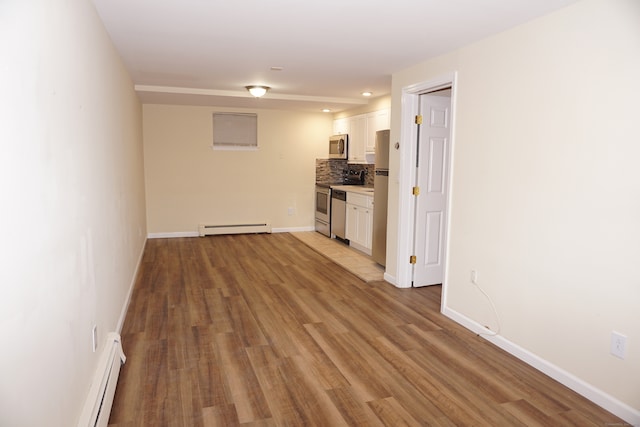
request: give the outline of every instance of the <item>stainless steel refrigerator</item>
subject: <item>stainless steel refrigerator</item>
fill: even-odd
[[[386,246],[387,224],[388,181],[389,155],[389,148],[390,130],[382,130],[376,132],[375,139],[375,158],[374,195],[373,224],[372,249],[372,256],[375,261],[382,266],[386,266]]]

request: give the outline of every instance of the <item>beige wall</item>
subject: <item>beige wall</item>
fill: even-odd
[[[482,325],[497,325],[487,300],[470,282],[470,270],[477,269],[480,284],[492,298],[502,321],[501,336],[634,409],[640,415],[640,254],[640,131],[638,125],[638,101],[640,94],[640,2],[634,0],[585,0],[555,13],[438,58],[417,65],[393,75],[392,109],[399,113],[402,87],[440,77],[445,73],[458,71],[451,213],[450,257],[447,271],[448,307]],[[612,329],[629,336],[626,360],[621,360],[609,354],[609,340]],[[400,114],[392,116],[392,140],[399,139]],[[397,225],[397,209],[390,213],[393,230]],[[397,238],[390,236],[391,253],[397,251]],[[395,259],[387,265],[392,275],[398,270]],[[397,189],[390,195],[392,207],[397,203]],[[392,156],[392,168],[398,168],[399,159]]]
[[[144,243],[145,228],[141,109],[129,79],[91,3],[85,0],[8,0],[0,4],[0,105],[2,153],[0,157],[0,177],[3,203],[0,216],[4,228],[0,246],[0,335],[2,339],[0,362],[0,426],[44,426],[67,427],[76,425],[108,332],[116,330]],[[93,323],[98,326],[99,349],[93,354],[91,333]]]
[[[389,95],[382,96],[370,99],[366,105],[359,107],[347,110],[334,114],[335,119],[343,118],[376,111],[384,109],[390,108],[391,102],[391,96]]]
[[[275,229],[310,229],[314,224],[314,207],[315,159],[328,157],[328,138],[332,130],[332,116],[321,113],[305,113],[271,110],[246,110],[189,106],[143,105],[145,167],[148,228],[149,234],[178,233],[195,233],[200,223],[217,224],[233,224],[269,220]],[[258,116],[258,151],[212,151],[212,115],[214,111],[256,112]],[[287,214],[290,207],[294,209],[294,215]]]

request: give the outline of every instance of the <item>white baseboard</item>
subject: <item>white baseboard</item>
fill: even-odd
[[[199,237],[199,231],[185,231],[183,232],[169,232],[153,233],[149,233],[147,237],[150,239],[163,238],[171,238],[194,237]],[[315,226],[306,226],[304,227],[294,227],[272,228],[271,232],[274,233],[297,232],[315,231]]]
[[[481,335],[482,337],[521,360],[583,396],[634,426],[640,426],[640,410],[635,409],[570,373],[499,335],[494,336],[486,335]],[[480,334],[486,334],[487,330],[480,324],[452,309],[444,307],[441,312],[446,316],[475,333]]]
[[[116,331],[120,336],[122,329],[128,309],[130,303],[133,290],[136,282],[143,257],[146,246],[146,238],[140,251],[136,267],[134,271],[126,298],[123,305],[119,319],[117,324]]]
[[[149,239],[164,238],[170,238],[193,237],[199,237],[199,231],[187,231],[185,232],[171,232],[153,233],[149,233],[148,236]]]
[[[385,271],[383,277],[385,281],[397,287],[399,287],[397,283],[396,277],[390,274]]]
[[[315,231],[315,227],[313,226],[308,226],[304,227],[294,227],[276,228],[272,228],[272,233],[296,232],[302,232]]]

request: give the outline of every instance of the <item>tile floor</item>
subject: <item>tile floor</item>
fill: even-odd
[[[291,234],[321,254],[329,258],[366,282],[383,280],[384,268],[378,264],[369,256],[361,252],[356,250],[341,242],[327,237],[315,231],[307,232],[293,232]]]

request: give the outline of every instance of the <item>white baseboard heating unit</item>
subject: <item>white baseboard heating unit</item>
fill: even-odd
[[[209,235],[236,234],[263,233],[271,233],[271,224],[268,222],[259,222],[255,223],[236,224],[218,225],[199,224],[199,236],[201,237]]]
[[[119,334],[113,332],[108,334],[105,347],[99,361],[93,381],[77,427],[105,427],[108,423],[121,365],[125,363],[126,358],[123,352]]]

